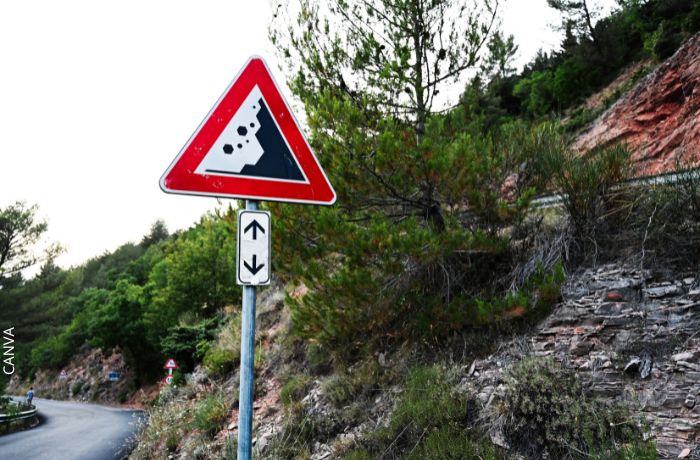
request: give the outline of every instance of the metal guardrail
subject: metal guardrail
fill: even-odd
[[[695,180],[700,179],[700,168],[680,172],[668,173],[652,176],[647,176],[634,179],[623,182],[617,185],[616,188],[635,187],[654,185],[671,185],[690,178]],[[547,208],[562,204],[567,194],[559,193],[554,194],[543,196],[535,199],[531,202],[531,206],[538,208]]]
[[[38,412],[37,406],[32,406],[33,408],[29,410],[10,415],[8,414],[0,414],[0,424],[5,423],[9,423],[14,421],[28,419],[36,416]]]

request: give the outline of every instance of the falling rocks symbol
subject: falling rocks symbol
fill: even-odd
[[[305,180],[285,141],[281,136],[279,131],[262,97],[259,102],[261,108],[257,115],[258,120],[260,124],[260,128],[255,135],[258,141],[263,148],[264,153],[256,165],[246,165],[242,170],[240,175],[262,177],[300,181]]]
[[[305,182],[305,178],[281,134],[259,89],[255,86],[239,111],[230,122],[220,140],[215,144],[199,166],[198,172],[216,175],[226,175]]]

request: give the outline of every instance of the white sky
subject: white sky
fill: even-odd
[[[266,34],[272,10],[269,1],[215,0],[110,0],[28,0],[0,2],[0,193],[0,208],[20,199],[40,205],[40,215],[49,221],[48,240],[61,242],[68,250],[57,261],[62,266],[75,265],[129,241],[138,242],[156,219],[163,218],[171,231],[191,226],[205,212],[218,206],[215,199],[164,194],[158,187],[159,178],[250,54],[263,54],[280,84],[284,81]],[[559,22],[557,14],[546,6],[546,0],[508,0],[502,17],[504,32],[514,35],[520,47],[519,64],[527,62],[539,48],[555,48],[560,39],[550,26]]]

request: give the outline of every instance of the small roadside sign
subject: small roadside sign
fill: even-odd
[[[237,284],[242,285],[270,285],[271,235],[271,218],[269,212],[263,211],[240,210],[238,214],[238,239],[237,262]]]
[[[174,359],[168,359],[165,364],[163,368],[166,369],[176,369],[179,367]]]
[[[169,375],[164,378],[164,383],[168,385],[171,385],[173,382],[174,377],[173,375]]]
[[[121,373],[116,371],[110,371],[108,375],[108,380],[111,381],[119,381],[121,377]]]

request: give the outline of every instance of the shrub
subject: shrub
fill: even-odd
[[[590,240],[595,242],[600,233],[607,231],[629,203],[624,202],[624,193],[614,187],[630,177],[631,170],[628,150],[623,146],[617,146],[594,150],[584,157],[570,151],[554,149],[544,152],[540,159],[540,170],[543,177],[549,178],[549,183],[552,188],[562,194],[563,204],[576,237],[582,240]]]
[[[342,456],[342,460],[371,460],[375,458],[367,449],[362,448],[347,452]]]
[[[240,325],[240,314],[235,314],[222,329],[219,334],[217,342],[213,345],[209,346],[204,356],[203,363],[210,375],[224,376],[233,370],[240,360]]]
[[[453,427],[442,427],[429,433],[424,440],[407,458],[411,460],[496,460],[496,455],[495,448],[486,441],[481,443],[475,442],[466,435],[464,431]]]
[[[222,395],[210,394],[198,403],[195,410],[194,421],[194,425],[206,435],[213,438],[223,427],[228,417],[228,405]]]
[[[284,405],[289,405],[302,399],[310,381],[310,377],[303,374],[296,374],[289,377],[286,383],[280,388],[280,398]]]
[[[654,36],[652,48],[653,55],[657,60],[661,61],[671,56],[679,47],[683,37],[677,27],[671,21],[662,21]]]
[[[235,354],[234,350],[217,348],[210,348],[207,352],[204,358],[203,363],[210,375],[224,376],[233,370],[234,366],[238,363],[240,356]]]
[[[202,344],[207,343],[215,337],[215,329],[217,325],[217,319],[211,318],[192,324],[179,324],[168,329],[167,334],[160,342],[162,354],[167,357],[176,359],[184,371],[191,371],[195,364],[202,356],[198,354],[198,350],[202,350]]]
[[[627,236],[627,240],[631,240],[636,244],[644,257],[651,256],[682,264],[696,264],[695,255],[700,247],[700,174],[690,165],[677,165],[676,183],[650,186],[640,189],[639,196],[634,209],[631,229],[634,233],[633,237]]]
[[[325,397],[333,403],[336,407],[340,407],[353,398],[355,391],[351,377],[343,373],[338,373],[323,381],[321,385],[321,390]]]
[[[388,428],[376,430],[366,442],[368,450],[373,454],[370,458],[426,458],[430,459],[453,458],[492,458],[493,451],[486,446],[474,441],[476,437],[470,426],[475,415],[475,408],[466,396],[455,391],[453,379],[450,372],[438,365],[428,366],[421,365],[410,370],[399,398],[396,402]]]
[[[77,381],[73,383],[71,387],[71,393],[72,395],[76,395],[79,394],[83,386],[83,382],[81,381]]]
[[[535,191],[535,157],[544,149],[554,148],[561,140],[554,129],[531,129],[527,124],[513,123],[488,134],[464,132],[464,115],[456,111],[447,119],[430,120],[429,158],[440,168],[441,203],[428,212],[410,212],[400,219],[385,215],[382,209],[364,209],[365,203],[357,202],[358,210],[343,207],[325,208],[307,215],[284,207],[272,207],[282,232],[290,235],[279,248],[281,264],[287,275],[303,281],[310,289],[304,297],[287,299],[293,323],[293,333],[301,338],[315,341],[333,350],[350,354],[372,346],[379,337],[422,342],[440,340],[469,325],[476,316],[474,298],[487,299],[503,294],[507,289],[493,281],[503,279],[511,267],[516,229],[524,222]],[[383,200],[379,195],[366,200]]]
[[[372,389],[380,385],[384,377],[384,372],[380,365],[372,358],[360,362],[345,372],[338,372],[322,382],[321,387],[322,393],[337,407],[343,407],[348,401],[356,400],[367,394]]]
[[[456,395],[444,369],[436,366],[420,366],[411,370],[405,384],[403,391],[395,409],[391,424],[396,429],[403,428],[410,424],[414,425],[418,429],[439,427],[453,420],[459,421],[466,419],[466,401],[463,397]]]
[[[310,452],[315,442],[323,442],[338,431],[340,427],[329,417],[308,414],[305,406],[300,403],[293,403],[286,408],[286,414],[283,426],[277,435],[273,438],[265,451],[265,458],[304,459],[310,458]]]
[[[604,453],[613,453],[616,445],[621,442],[641,442],[641,434],[620,408],[606,405],[585,392],[580,382],[574,373],[565,369],[551,359],[529,358],[515,365],[506,377],[506,387],[503,399],[506,418],[504,433],[512,448],[532,458],[540,458],[545,451],[553,458],[577,457],[582,453],[589,455]]]

